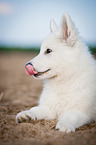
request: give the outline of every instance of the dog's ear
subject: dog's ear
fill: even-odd
[[[56,32],[57,30],[57,26],[53,18],[50,22],[50,26],[51,32]]]
[[[71,44],[74,45],[72,44],[76,41],[78,34],[77,36],[77,32],[72,21],[70,17],[66,12],[62,17],[61,20],[59,30],[59,35],[60,39],[64,39],[68,44],[69,42],[71,46]]]

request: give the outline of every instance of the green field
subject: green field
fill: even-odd
[[[18,51],[22,52],[20,51],[29,52],[39,52],[40,51],[40,47],[29,47],[31,48],[27,47],[29,48],[25,47],[27,48],[17,47],[0,47],[0,51],[4,51],[2,52],[7,51],[15,51],[13,52],[17,51],[20,52]],[[92,47],[94,46],[89,46],[89,50],[92,54],[96,54],[96,46]]]
[[[25,47],[27,48],[17,47],[0,47],[0,51],[5,52],[3,51],[9,52],[7,51],[12,51],[16,52],[14,51],[19,52],[23,52],[21,51],[28,52],[39,52],[40,51],[40,47],[27,47],[29,48]]]

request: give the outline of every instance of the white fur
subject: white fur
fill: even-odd
[[[96,63],[89,52],[87,47],[82,43],[78,36],[78,34],[74,26],[70,17],[66,12],[63,16],[59,27],[57,27],[53,19],[51,22],[51,32],[52,32],[44,41],[41,46],[41,50],[38,56],[33,59],[30,61],[33,65],[36,71],[41,72],[43,72],[49,69],[51,69],[51,70],[38,77],[37,79],[45,79],[44,82],[44,87],[42,93],[40,97],[39,103],[37,107],[34,107],[29,110],[18,113],[16,117],[16,121],[19,122],[24,122],[22,121],[33,119],[33,120],[38,119],[38,120],[43,119],[57,119],[57,123],[56,128],[57,129],[64,132],[68,132],[75,131],[75,129],[85,124],[88,124],[94,121],[96,121]],[[52,50],[52,52],[48,54],[45,54],[45,52],[47,48],[53,49]]]

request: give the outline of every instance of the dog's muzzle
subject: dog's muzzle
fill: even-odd
[[[26,73],[29,75],[34,75],[38,73],[38,72],[35,71],[32,64],[30,63],[32,62],[28,62],[25,66],[26,70]]]

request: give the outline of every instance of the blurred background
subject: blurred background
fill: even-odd
[[[36,49],[40,48],[40,46],[43,40],[50,32],[50,21],[53,17],[56,22],[58,26],[59,25],[61,17],[64,12],[68,12],[70,15],[75,24],[79,31],[80,35],[80,36],[83,40],[89,47],[94,48],[96,47],[96,0],[0,0],[0,50],[9,49],[28,49]]]

